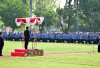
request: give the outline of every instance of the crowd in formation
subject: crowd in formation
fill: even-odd
[[[53,34],[49,33],[41,33],[43,34],[38,33],[34,35],[33,32],[31,35],[30,33],[30,39],[34,39],[34,36],[38,37],[37,38],[37,41],[43,40],[41,41],[46,42],[49,40],[49,42],[56,42],[54,41],[61,42],[71,42],[72,43],[78,41],[76,42],[81,42],[86,41],[87,42],[91,42],[92,39],[95,43],[94,39],[95,40],[97,37],[98,39],[100,35],[98,34],[100,33],[77,33],[79,34],[75,33],[70,33],[66,34],[58,33],[51,33]],[[13,40],[13,39],[18,41],[18,40],[22,38],[23,34],[21,33],[5,33],[4,31],[3,36],[6,40]]]

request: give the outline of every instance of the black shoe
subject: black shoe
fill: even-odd
[[[0,56],[4,56],[2,55],[0,55]]]

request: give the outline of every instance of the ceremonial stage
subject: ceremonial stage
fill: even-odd
[[[15,49],[15,52],[11,52],[11,56],[18,56],[22,57],[31,56],[43,56],[43,49]]]
[[[15,49],[15,52],[11,52],[11,56],[18,56],[22,57],[31,56],[43,56],[43,49],[37,49],[37,25],[43,24],[42,23],[44,19],[44,17],[29,17],[27,18],[17,18],[16,17],[15,22],[17,26],[22,26],[22,34],[24,34],[25,25],[32,25],[34,28],[34,38],[33,39],[35,40],[33,40],[32,41],[32,49]],[[24,46],[25,42],[25,38],[26,37],[22,36],[22,48],[26,48]],[[34,47],[33,45],[33,41],[34,41]],[[30,29],[31,29],[31,28],[30,27]]]

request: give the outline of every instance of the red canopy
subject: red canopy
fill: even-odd
[[[19,26],[22,24],[20,23],[33,25],[36,23],[40,24],[38,25],[42,24],[42,23],[44,19],[44,17],[31,17],[27,18],[16,18],[15,21],[16,25]]]

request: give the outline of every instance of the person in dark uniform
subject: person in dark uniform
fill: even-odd
[[[100,38],[99,36],[98,45],[98,51],[100,54]]]
[[[4,56],[2,54],[2,50],[4,45],[4,41],[2,37],[3,35],[1,31],[0,33],[0,56]]]
[[[26,30],[24,31],[25,43],[25,49],[27,49],[29,40],[30,39],[29,28],[30,27],[26,27]]]

